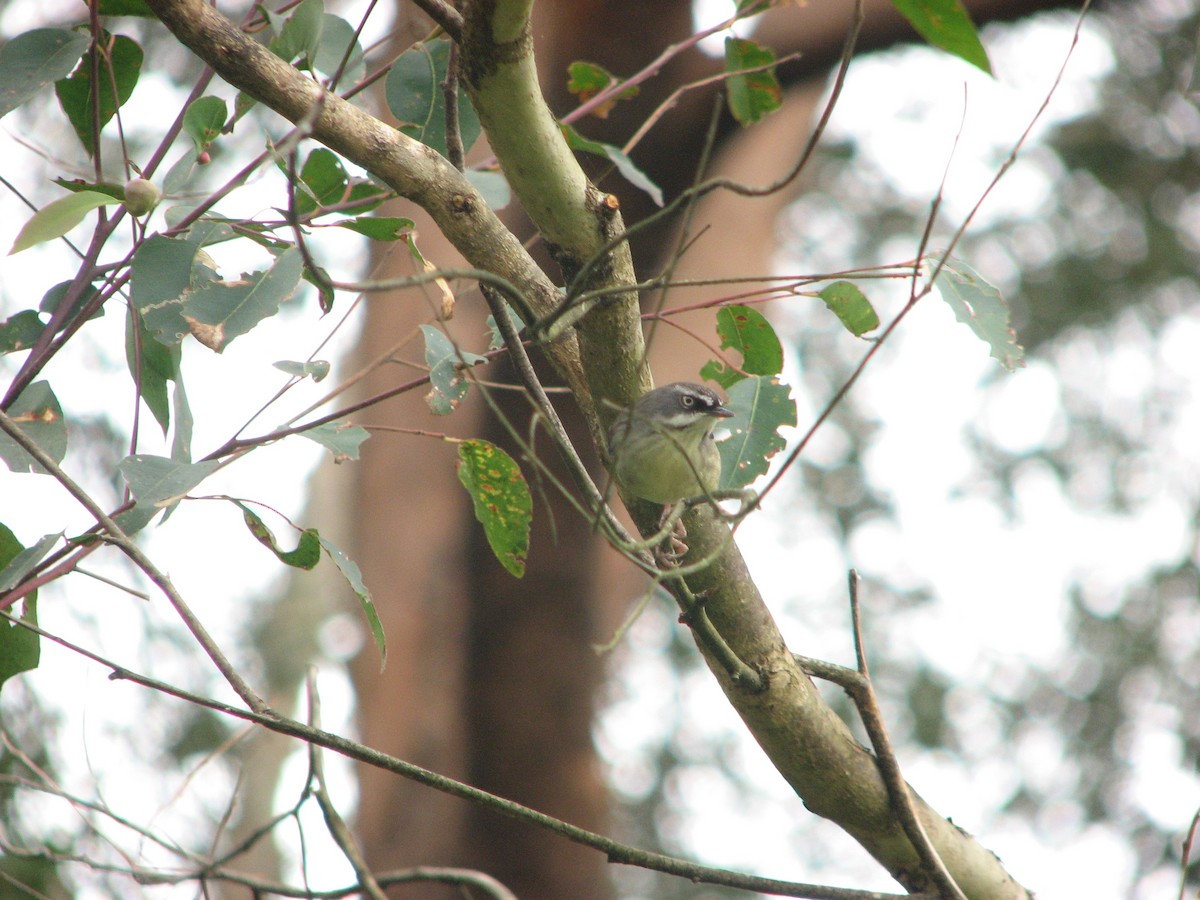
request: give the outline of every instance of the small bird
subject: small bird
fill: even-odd
[[[711,432],[718,420],[734,416],[712,389],[694,383],[676,382],[647,392],[619,414],[609,430],[612,475],[627,491],[645,500],[668,505],[717,490],[721,469],[720,455]]]

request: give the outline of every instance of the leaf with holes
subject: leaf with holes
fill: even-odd
[[[426,347],[425,358],[430,370],[431,392],[425,397],[434,415],[445,415],[453,412],[465,397],[469,389],[469,382],[463,375],[462,370],[487,361],[486,357],[458,349],[440,329],[423,323],[420,327],[425,339]]]
[[[1011,371],[1024,366],[1023,347],[1016,342],[1016,334],[1012,327],[1008,305],[996,288],[988,283],[967,264],[950,256],[938,274],[935,283],[944,301],[950,306],[959,322],[966,325],[989,346],[992,357],[996,358],[1004,368]]]
[[[743,126],[756,122],[781,107],[782,91],[774,69],[775,57],[773,51],[751,40],[729,37],[725,43],[725,70],[730,76],[727,80],[728,106],[735,119]]]
[[[721,348],[736,350],[742,358],[741,366],[737,368],[720,360],[711,360],[702,367],[700,374],[704,379],[714,381],[725,389],[750,375],[776,375],[781,372],[783,363],[782,345],[770,323],[755,308],[739,305],[720,308],[717,317],[717,331],[721,338]]]
[[[731,436],[718,444],[722,460],[721,488],[738,489],[746,486],[768,471],[770,458],[786,446],[785,439],[777,432],[781,426],[795,426],[797,418],[795,401],[791,398],[789,386],[778,383],[773,377],[762,376],[741,380],[729,388],[729,406],[736,414],[724,423]]]

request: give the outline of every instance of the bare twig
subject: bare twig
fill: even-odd
[[[843,688],[855,704],[875,752],[878,769],[887,789],[893,811],[913,846],[929,878],[938,889],[940,896],[949,900],[966,900],[965,896],[945,866],[925,831],[916,810],[909,787],[904,779],[887,730],[870,677],[865,644],[862,637],[858,589],[861,580],[856,570],[849,572],[849,586],[852,626],[858,671],[822,661],[796,656],[797,663],[809,674],[834,682]]]
[[[36,442],[29,438],[7,413],[0,411],[0,429],[29,454],[85,508],[108,533],[108,540],[117,545],[150,579],[166,596],[195,639],[233,689],[252,710],[260,714],[270,714],[270,707],[251,689],[249,685],[235,669],[168,578],[110,516],[72,479],[58,465]]]
[[[334,734],[273,712],[262,713],[231,705],[140,674],[79,645],[6,613],[0,613],[0,618],[29,630],[109,669],[110,679],[127,681],[225,715],[260,725],[266,729],[326,748],[346,757],[404,777],[442,792],[477,804],[506,816],[546,829],[571,841],[605,853],[610,862],[639,867],[687,878],[695,882],[724,885],[771,894],[815,900],[937,900],[933,895],[881,893],[770,879],[697,864],[662,854],[639,849],[587,830],[510,800],[468,785]]]

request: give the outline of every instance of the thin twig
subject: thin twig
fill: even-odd
[[[571,841],[605,853],[610,862],[635,866],[687,878],[695,882],[724,885],[765,893],[816,900],[937,900],[933,895],[880,893],[777,880],[702,865],[630,846],[571,824],[526,806],[468,785],[358,743],[273,712],[266,714],[231,705],[140,674],[79,645],[6,613],[0,613],[0,619],[27,629],[110,670],[109,679],[125,680],[210,710],[259,725],[271,731],[324,747],[346,757],[401,776],[515,819],[546,829]]]
[[[338,812],[328,792],[324,775],[323,754],[317,745],[309,744],[310,771],[315,784],[314,795],[322,812],[329,833],[353,869],[363,890],[374,900],[387,900],[386,896],[370,870],[350,830]],[[306,689],[309,707],[309,725],[315,728],[321,728],[320,698],[316,683],[316,669],[310,666],[306,676]]]
[[[894,814],[912,845],[930,880],[939,889],[939,896],[953,900],[967,900],[944,864],[921,823],[909,787],[904,779],[887,730],[870,677],[867,656],[862,634],[858,589],[861,580],[856,570],[849,572],[849,586],[852,627],[858,670],[854,670],[834,664],[796,655],[796,663],[809,674],[837,684],[843,688],[854,702],[875,752],[877,766],[885,785]]]
[[[221,674],[239,696],[254,712],[266,715],[271,713],[270,707],[251,689],[249,685],[235,669],[168,578],[124,531],[36,442],[29,438],[7,413],[0,411],[0,429],[29,454],[85,508],[108,533],[108,540],[115,544],[141,569],[169,600],[181,619]]]

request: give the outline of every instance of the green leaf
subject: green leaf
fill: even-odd
[[[278,543],[274,535],[259,516],[244,504],[238,501],[233,501],[242,511],[244,521],[251,534],[262,544],[274,553],[279,560],[287,565],[308,571],[315,567],[320,560],[320,548],[319,535],[316,529],[310,528],[302,531],[296,548],[290,551],[284,550]]]
[[[179,375],[180,349],[177,345],[169,347],[154,339],[134,307],[130,306],[127,317],[126,330],[126,355],[127,365],[135,383],[140,385],[140,395],[166,435],[170,420],[170,411],[167,393],[167,382],[177,380]],[[135,328],[139,329],[138,339],[140,346],[135,343]]]
[[[494,316],[489,314],[486,320],[486,324],[489,330],[489,339],[488,350],[496,350],[505,347],[503,334],[498,326]],[[522,326],[520,319],[512,307],[507,301],[503,301],[504,313],[513,327],[519,331]]]
[[[122,201],[107,194],[95,191],[79,191],[57,199],[38,210],[20,230],[8,255],[13,255],[35,245],[63,236],[81,223],[88,213],[99,207],[109,205],[119,205]]]
[[[0,46],[0,118],[23,104],[45,87],[68,76],[89,46],[90,40],[86,33],[47,28],[30,30]]]
[[[532,517],[532,500],[528,486],[517,464],[503,449],[483,440],[468,440],[459,444],[458,478],[472,498],[476,518],[482,524],[490,546],[500,563],[514,576],[523,577],[529,545],[530,524]]]
[[[386,79],[385,96],[389,109],[399,122],[403,133],[427,145],[442,155],[446,154],[446,128],[443,84],[446,80],[450,46],[448,39],[416,44],[401,54],[394,64]],[[465,92],[460,88],[458,95],[459,129],[464,150],[469,150],[482,131],[478,118]]]
[[[72,282],[64,281],[53,286],[44,294],[39,304],[39,312],[52,316],[67,293]],[[72,308],[63,320],[64,324],[72,320],[80,313],[84,306],[96,297],[97,291],[89,285],[83,289],[75,300]],[[100,305],[89,317],[89,321],[103,317],[105,309]],[[60,332],[63,326],[59,327]]]
[[[323,21],[323,26],[314,61],[315,68],[331,78],[336,72],[346,54],[347,47],[352,47],[340,80],[340,84],[354,84],[360,80],[365,70],[364,52],[361,46],[355,38],[355,29],[344,19],[333,14],[325,13]]]
[[[572,126],[560,122],[560,127],[571,149],[580,152],[585,152],[603,157],[612,162],[623,177],[636,187],[646,192],[658,206],[663,206],[663,195],[660,187],[634,164],[629,156],[615,146],[592,140],[581,135]]]
[[[701,377],[715,382],[725,389],[749,375],[778,375],[783,369],[783,348],[774,330],[766,319],[756,310],[749,306],[735,305],[721,308],[717,315],[717,331],[721,338],[721,349],[734,349],[743,357],[740,370],[719,360],[711,360],[700,370]]]
[[[82,179],[69,179],[60,177],[53,179],[54,183],[68,191],[73,192],[92,190],[106,194],[120,200],[124,199],[125,190],[123,185],[109,182],[89,182]]]
[[[0,688],[7,679],[23,672],[36,669],[40,660],[40,636],[24,627],[0,618]],[[7,572],[9,566],[19,558],[25,549],[10,529],[0,523],[0,568]],[[23,599],[20,619],[32,625],[37,625],[37,592],[33,591]],[[43,538],[38,547],[47,539]]]
[[[285,360],[274,362],[274,367],[290,375],[300,378],[311,377],[314,382],[320,382],[327,376],[330,370],[330,362],[323,360],[316,360],[305,362]]]
[[[178,240],[155,235],[144,242],[135,253],[132,266],[132,293],[134,303],[144,318],[147,327],[163,344],[174,345],[189,333],[210,349],[219,352],[235,338],[246,333],[261,321],[277,312],[279,305],[294,294],[302,271],[302,258],[295,248],[280,253],[268,270],[245,274],[236,281],[222,281],[217,278],[200,246],[191,240]]]
[[[205,96],[193,101],[186,110],[183,122],[183,131],[192,138],[197,154],[205,151],[221,134],[228,116],[226,103],[223,99],[212,96]]]
[[[359,447],[371,435],[366,429],[352,424],[346,421],[328,423],[304,430],[299,434],[327,448],[334,454],[335,462],[355,461],[359,460]]]
[[[368,237],[372,240],[385,241],[392,241],[397,240],[412,230],[414,223],[411,219],[400,217],[383,217],[361,216],[336,222],[337,226],[351,230]]]
[[[1023,347],[1016,342],[1016,335],[1011,325],[1010,310],[997,288],[988,283],[966,263],[949,256],[934,282],[944,301],[950,306],[959,322],[966,325],[989,346],[991,356],[997,359],[1009,372],[1024,366]]]
[[[183,381],[178,369],[180,348],[174,348],[177,375],[174,382],[173,403],[175,418],[175,426],[172,444],[172,460],[178,462],[191,463],[191,446],[194,422]]]
[[[346,556],[344,552],[325,537],[320,537],[320,543],[325,552],[338,568],[356,595],[365,616],[381,657],[381,670],[386,665],[387,653],[386,637],[381,621],[370,594],[363,581],[360,568]]]
[[[187,463],[149,454],[140,454],[127,457],[118,464],[118,468],[137,500],[135,507],[117,516],[116,521],[128,535],[142,530],[161,510],[173,508],[183,496],[198,485],[219,467],[219,461],[208,460],[197,463]]]
[[[962,59],[987,73],[992,74],[987,54],[980,41],[975,27],[960,0],[892,0],[894,6],[930,44]]]
[[[468,169],[463,173],[467,179],[479,192],[488,206],[494,210],[499,210],[508,206],[512,200],[511,190],[507,180],[501,172],[475,169]]]
[[[848,281],[838,281],[827,286],[820,292],[820,296],[827,306],[851,333],[860,337],[864,334],[879,327],[880,319],[868,299],[856,285]]]
[[[469,383],[462,373],[463,369],[488,361],[486,357],[457,349],[443,331],[431,325],[421,324],[420,328],[424,336],[426,347],[425,358],[430,370],[431,390],[426,400],[435,415],[445,415],[451,413],[458,406],[469,390]]]
[[[775,55],[769,48],[765,48],[751,40],[729,37],[725,43],[725,71],[731,75],[727,80],[728,106],[735,119],[744,126],[758,121],[778,109],[781,104],[782,92],[774,69]],[[766,66],[756,71],[744,71]]]
[[[281,24],[278,14],[272,14],[268,17],[279,32],[269,43],[270,50],[289,63],[299,59],[306,61],[306,67],[311,67],[319,46],[325,18],[324,6],[322,0],[303,0]]]
[[[576,61],[569,64],[567,88],[569,92],[578,96],[580,102],[584,103],[616,83],[618,79],[603,67],[593,63],[582,61]],[[632,98],[638,95],[639,89],[635,84],[620,91],[590,112],[599,118],[605,118],[618,101]]]
[[[293,296],[299,283],[303,264],[299,250],[292,248],[279,255],[268,270],[245,273],[236,282],[213,280],[200,284],[183,305],[182,316],[192,333],[200,343],[219,353],[235,338],[249,331],[260,322],[276,313],[280,304]]]
[[[124,35],[112,36],[102,31],[102,38],[107,44],[107,53],[100,53],[98,90],[99,100],[99,128],[101,132],[118,109],[128,100],[137,84],[144,54],[137,42]],[[80,66],[68,77],[56,82],[56,91],[60,104],[89,155],[95,156],[96,120],[92,83],[93,55],[96,51],[94,45],[84,57]]]
[[[337,155],[326,148],[317,148],[310,153],[299,173],[299,180],[294,182],[299,189],[296,196],[296,212],[303,216],[312,214],[320,208],[340,203],[346,198],[349,176]],[[287,164],[283,157],[277,157],[277,166],[287,174]]]
[[[120,16],[124,15],[146,17],[154,17],[154,13],[144,0],[99,0],[99,11],[102,16]]]
[[[28,386],[17,398],[7,412],[22,431],[57,463],[61,462],[66,453],[68,434],[61,407],[47,381],[38,381]],[[5,433],[0,432],[0,457],[12,472],[44,473],[43,467]]]
[[[27,349],[35,342],[45,326],[36,310],[24,310],[14,314],[7,319],[0,323],[0,354],[15,352]]]
[[[782,426],[795,426],[797,419],[795,402],[791,399],[789,386],[780,384],[772,377],[762,376],[741,380],[728,389],[730,407],[736,415],[725,423],[732,436],[718,444],[722,460],[721,488],[737,489],[747,486],[768,470],[770,458],[786,446],[785,440],[777,431]]]
[[[36,566],[63,536],[63,532],[44,535],[34,546],[22,550],[6,562],[0,562],[0,594],[7,592],[18,585]]]

